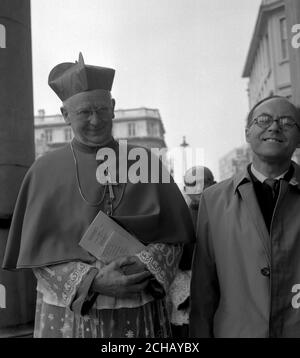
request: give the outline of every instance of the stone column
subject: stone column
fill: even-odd
[[[31,38],[30,0],[0,0],[0,7],[0,266],[1,268],[8,233],[15,203],[20,186],[26,172],[34,160],[34,128],[33,105],[32,67]],[[0,337],[9,336],[20,336],[32,331],[32,324],[34,317],[35,293],[35,281],[31,271],[25,272],[9,272],[0,269]]]

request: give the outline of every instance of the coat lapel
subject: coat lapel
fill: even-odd
[[[265,254],[269,264],[271,264],[271,246],[269,234],[266,227],[263,216],[260,209],[253,186],[251,182],[247,182],[239,186],[237,190],[238,190],[244,202],[249,213],[249,215],[255,226],[259,237],[261,241],[264,248]]]
[[[239,192],[244,203],[246,207],[250,217],[255,227],[259,237],[264,249],[265,255],[270,266],[271,263],[271,240],[265,224],[264,219],[257,201],[255,192],[249,175],[247,170],[238,175],[233,178],[233,181],[235,192]],[[300,167],[293,162],[293,165],[295,170],[294,175],[289,183],[300,190]],[[281,188],[281,192],[278,199],[277,208],[280,206],[287,188]]]

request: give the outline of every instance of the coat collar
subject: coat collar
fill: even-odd
[[[235,176],[234,176],[233,180],[234,186],[234,192],[236,192],[239,187],[240,186],[248,182],[251,182],[251,179],[247,169],[246,167],[243,171]],[[292,161],[292,165],[294,168],[294,173],[292,178],[289,183],[291,185],[297,187],[300,191],[300,166],[296,164],[296,163]]]

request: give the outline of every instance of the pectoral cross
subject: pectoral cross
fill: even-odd
[[[107,178],[107,183],[109,191],[109,195],[110,201],[109,200],[110,210],[110,215],[112,215],[113,211],[113,201],[115,198],[114,192],[113,189],[113,185],[117,185],[117,183],[112,181],[110,172],[107,169],[106,180]]]

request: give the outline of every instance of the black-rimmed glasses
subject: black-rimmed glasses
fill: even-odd
[[[300,131],[300,127],[297,123],[293,118],[289,116],[285,116],[277,117],[276,120],[273,116],[266,114],[262,114],[257,117],[253,119],[250,125],[254,123],[261,128],[266,129],[270,127],[273,123],[275,120],[279,126],[284,129],[290,129],[294,127],[295,125]]]

